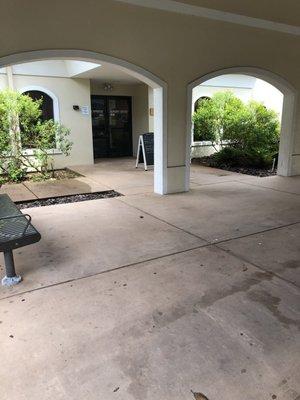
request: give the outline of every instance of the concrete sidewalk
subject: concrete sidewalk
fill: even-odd
[[[0,288],[0,315],[0,396],[1,400],[103,399],[142,400],[195,400],[192,392],[202,392],[211,400],[300,400],[299,330],[300,324],[300,213],[299,178],[256,178],[192,167],[193,190],[189,193],[160,197],[149,192],[152,172],[132,171],[127,160],[122,170],[117,163],[97,165],[93,168],[84,167],[86,178],[98,185],[110,183],[115,190],[128,193],[122,197],[38,208],[28,210],[43,237],[40,243],[15,251],[17,271],[25,277],[23,283],[13,288]]]
[[[38,182],[29,181],[16,184],[5,184],[0,189],[0,193],[7,193],[11,198],[15,202],[32,200],[43,199],[54,197],[59,197],[71,195],[99,192],[110,190],[110,188],[102,184],[97,183],[84,176],[70,179],[53,180]]]

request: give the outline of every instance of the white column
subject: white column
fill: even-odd
[[[14,90],[13,72],[13,71],[11,66],[7,66],[9,67],[6,67],[6,71],[8,84],[8,88],[11,90]]]
[[[167,120],[166,89],[160,88],[155,88],[154,91],[154,148],[154,192],[162,195],[167,193],[167,125]]]

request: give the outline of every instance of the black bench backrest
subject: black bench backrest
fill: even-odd
[[[10,250],[37,242],[41,239],[41,235],[39,233],[30,222],[29,217],[23,214],[9,197],[9,196],[3,193],[0,197],[0,252]]]

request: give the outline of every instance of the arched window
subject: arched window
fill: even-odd
[[[36,86],[29,86],[24,88],[20,92],[24,95],[28,96],[34,100],[41,100],[41,107],[40,105],[41,114],[40,118],[43,122],[51,120],[58,122],[59,120],[59,115],[58,100],[56,96],[46,89],[42,87]],[[34,140],[36,137],[36,132],[27,132],[27,134],[22,136],[22,147],[25,149],[30,149],[34,148]],[[53,137],[53,144],[49,148],[54,149],[56,146],[56,139],[57,138]],[[22,126],[21,129],[22,132]]]
[[[23,92],[24,95],[28,95],[30,97],[34,100],[41,100],[42,98],[41,109],[42,113],[41,117],[42,121],[46,121],[52,119],[53,121],[54,117],[54,108],[53,99],[46,93],[39,90],[30,90]]]
[[[203,96],[199,98],[198,98],[195,103],[194,106],[194,112],[196,112],[201,106],[201,102],[202,104],[204,100],[205,101],[211,100],[211,98],[207,96]],[[205,140],[204,138],[198,137],[196,141],[201,141]],[[195,141],[195,129],[194,127],[193,136],[193,141]]]
[[[201,105],[201,101],[202,102],[205,100],[210,100],[211,98],[207,96],[203,96],[201,97],[197,100],[196,101],[194,105],[194,111],[196,112]]]

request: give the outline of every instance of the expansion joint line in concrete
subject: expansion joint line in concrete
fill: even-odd
[[[133,205],[129,204],[124,201],[119,197],[120,198],[116,198],[116,201],[119,201],[128,206],[135,209],[136,210],[157,220],[166,224],[170,226],[187,234],[203,241],[208,245],[210,244],[210,242],[196,234],[190,232],[171,223],[154,215],[139,208]]]
[[[37,199],[39,199],[39,197],[27,186],[25,182],[22,183],[25,188],[32,193],[33,196]]]
[[[183,250],[144,260],[109,269],[109,270],[99,272],[99,273],[90,274],[82,277],[75,278],[36,288],[21,292],[16,293],[0,298],[0,301],[3,300],[14,297],[19,296],[46,289],[86,279],[106,274],[116,271],[132,267],[143,264],[146,265],[150,262],[185,253],[202,248],[215,247],[223,251],[228,254],[229,253],[234,257],[242,261],[259,269],[264,272],[269,273],[281,280],[294,286],[298,288],[296,284],[276,274],[271,271],[266,270],[252,262],[246,260],[241,257],[229,252],[222,248],[217,245],[239,239],[238,237],[233,239],[228,239],[221,241],[217,243],[212,243],[204,244],[193,247]],[[242,236],[240,238],[243,238],[266,232],[275,230],[299,224],[300,222],[297,222],[275,228],[271,228],[260,232]]]
[[[252,261],[246,260],[248,259],[240,255],[238,255],[231,250],[225,249],[219,246],[219,242],[218,244],[214,244],[214,248],[215,247],[224,252],[227,254],[229,254],[234,257],[241,261],[246,263],[255,267],[264,273],[265,273],[269,274],[279,279],[300,289],[300,286],[299,286],[294,282],[281,276],[274,272],[267,269],[265,269]]]
[[[300,196],[300,194],[298,193],[293,193],[288,191],[276,189],[276,188],[267,187],[262,185],[258,185],[254,183],[245,182],[243,181],[235,180],[230,182],[235,182],[250,186],[253,186],[262,189],[270,190],[274,191],[291,195]]]
[[[234,179],[230,180],[207,183],[204,183],[204,184],[197,182],[193,181],[193,179],[192,178],[191,183],[200,187],[200,188],[206,186],[218,185],[226,183],[237,183],[255,187],[262,189],[270,190],[282,193],[284,193],[292,195],[300,196],[300,194],[274,188],[256,184],[254,183],[247,182],[242,180]]]
[[[133,208],[147,215],[164,223],[185,233],[201,240],[205,242],[207,244],[199,247],[209,246],[217,244],[225,243],[230,241],[244,238],[253,236],[267,232],[275,230],[280,229],[299,224],[300,222],[300,221],[299,221],[270,228],[251,233],[222,240],[214,242],[211,242],[198,235],[194,233],[192,233],[165,220],[156,216],[137,207],[127,203],[123,201],[119,198],[115,198],[116,201],[120,201],[124,204]]]

